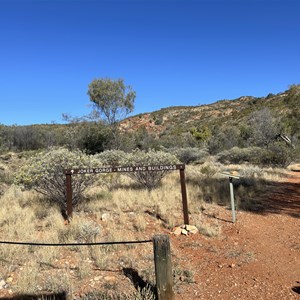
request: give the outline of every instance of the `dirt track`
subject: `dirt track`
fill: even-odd
[[[176,299],[265,299],[300,299],[300,172],[292,172],[288,178],[281,183],[273,184],[269,190],[262,198],[263,208],[257,212],[238,212],[238,220],[235,225],[230,222],[230,211],[222,208],[216,208],[219,221],[222,223],[222,233],[219,238],[206,238],[200,235],[172,237],[172,243],[175,255],[180,263],[194,270],[194,283],[186,283],[187,278],[181,278],[182,284],[177,284]]]

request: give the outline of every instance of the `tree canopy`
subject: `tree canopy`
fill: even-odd
[[[98,115],[100,117],[110,125],[112,125],[119,121],[134,110],[134,103],[136,96],[135,90],[134,92],[131,86],[126,86],[123,79],[114,80],[107,78],[103,79],[96,79],[91,82],[88,87],[88,94],[94,106],[94,110]]]

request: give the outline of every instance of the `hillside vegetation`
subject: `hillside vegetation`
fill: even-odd
[[[129,117],[119,122],[119,129],[116,135],[116,129],[101,121],[87,121],[87,119],[71,119],[68,124],[45,124],[25,126],[10,126],[0,125],[0,153],[47,149],[53,146],[62,146],[72,149],[79,149],[91,154],[98,153],[110,149],[117,149],[129,152],[137,148],[143,150],[156,149],[172,151],[176,148],[195,148],[204,150],[213,155],[236,147],[244,149],[250,147],[258,147],[264,150],[262,154],[270,157],[263,159],[263,163],[271,163],[282,165],[286,165],[298,155],[300,128],[299,122],[300,116],[300,85],[293,85],[286,91],[276,95],[270,94],[265,97],[258,98],[249,96],[244,96],[234,100],[222,100],[209,105],[171,107],[152,112]],[[295,147],[290,147],[281,139],[280,135],[287,137]],[[278,162],[277,157],[272,158],[276,153],[280,153],[280,157],[287,158]]]

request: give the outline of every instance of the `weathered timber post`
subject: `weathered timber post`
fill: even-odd
[[[173,283],[173,278],[171,260],[170,243],[168,235],[156,235],[153,239],[154,255],[155,267],[156,283],[158,300],[174,300]]]
[[[72,197],[72,182],[71,175],[70,173],[66,173],[66,186],[67,210],[67,215],[69,220],[71,219],[73,214]]]
[[[182,200],[183,212],[184,220],[184,224],[190,225],[189,224],[188,206],[187,199],[186,183],[185,180],[185,169],[183,168],[181,169],[180,170],[180,176],[181,186]]]

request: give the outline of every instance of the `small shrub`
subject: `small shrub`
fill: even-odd
[[[19,275],[19,277],[17,281],[17,285],[15,287],[16,291],[21,294],[28,293],[32,293],[33,294],[41,290],[42,289],[40,283],[39,276],[40,272],[38,264],[34,262],[30,262],[23,268]]]
[[[147,152],[139,150],[137,150],[127,155],[125,165],[132,166],[136,166],[167,165],[171,166],[176,164],[180,161],[172,154],[161,151],[155,151],[151,150]],[[156,188],[159,184],[164,176],[170,171],[166,170],[154,170],[148,171],[140,171],[128,173],[125,174],[149,190]]]
[[[175,155],[182,163],[187,164],[199,161],[203,159],[209,155],[208,151],[205,149],[201,149],[194,147],[189,147],[185,148],[172,148],[168,151],[171,153]]]
[[[67,227],[60,230],[58,234],[59,236],[59,240],[62,242],[66,242],[74,240],[78,242],[90,242],[94,241],[100,232],[100,228],[98,224],[94,222],[91,221],[79,222],[75,219],[73,219],[72,223]]]
[[[200,169],[200,172],[204,175],[209,178],[215,175],[216,173],[220,171],[220,170],[217,166],[212,163],[208,163],[204,164]]]
[[[220,235],[221,231],[221,227],[216,224],[203,223],[199,228],[198,227],[200,233],[206,236],[211,237],[216,237]]]
[[[222,163],[227,164],[239,164],[247,162],[252,163],[257,162],[259,155],[263,150],[262,148],[256,147],[242,148],[234,147],[234,148],[220,152],[217,156],[217,160]]]

